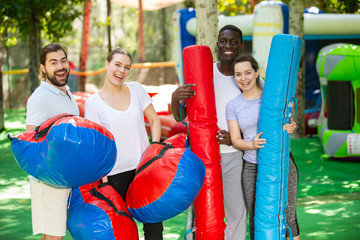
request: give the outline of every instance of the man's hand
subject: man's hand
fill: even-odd
[[[196,85],[194,84],[187,84],[182,86],[181,86],[176,89],[172,94],[172,101],[181,101],[185,100],[189,98],[191,98],[196,95],[195,90],[194,90],[190,88]]]
[[[196,85],[194,84],[187,84],[177,88],[172,94],[171,105],[171,110],[174,117],[177,122],[186,118],[186,112],[184,108],[180,109],[180,106],[185,104],[185,100],[191,98],[196,95],[195,90],[194,90],[190,88]],[[180,110],[182,111],[182,115],[183,119],[180,119]]]
[[[229,132],[228,132],[225,130],[219,129],[217,133],[217,134],[216,138],[218,139],[218,143],[220,144],[224,144],[229,146],[233,145],[232,144]]]

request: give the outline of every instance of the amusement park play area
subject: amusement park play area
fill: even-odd
[[[288,202],[289,142],[290,148],[298,169],[299,179],[298,179],[296,213],[300,230],[300,240],[360,240],[360,1],[359,0],[357,12],[338,14],[321,12],[318,8],[305,8],[303,22],[304,24],[303,38],[289,34],[289,9],[287,5],[280,1],[247,1],[249,6],[251,2],[253,9],[246,14],[218,15],[218,29],[227,25],[234,25],[241,30],[239,35],[244,42],[241,43],[243,48],[242,54],[252,55],[259,62],[258,75],[270,84],[263,86],[264,94],[259,86],[260,92],[257,98],[265,96],[266,86],[277,86],[268,92],[280,92],[284,88],[287,92],[276,98],[269,98],[261,103],[262,106],[270,103],[270,108],[275,109],[275,106],[281,99],[285,99],[281,113],[280,124],[276,125],[278,131],[269,131],[271,145],[278,147],[282,150],[275,152],[268,151],[275,159],[279,159],[280,164],[268,164],[270,160],[264,164],[271,173],[257,175],[256,191],[260,193],[262,176],[268,174],[270,181],[263,185],[275,185],[281,189],[275,193],[268,191],[266,198],[270,198],[275,194],[281,201],[266,206],[269,208],[260,212],[262,215],[274,216],[265,211],[279,207],[282,210],[275,211],[278,215],[272,218],[279,222],[284,222],[284,210]],[[211,218],[206,214],[211,211],[216,212],[212,204],[211,206],[206,203],[213,201],[221,204],[221,210],[223,210],[222,185],[220,160],[214,164],[213,162],[207,164],[201,157],[196,155],[195,148],[203,148],[214,154],[208,159],[215,159],[214,155],[220,155],[220,151],[217,151],[219,139],[210,138],[215,135],[191,135],[191,124],[194,124],[190,119],[191,104],[194,99],[202,99],[202,102],[213,103],[213,106],[202,108],[200,111],[192,111],[197,115],[206,115],[209,109],[215,109],[213,116],[216,115],[213,75],[207,78],[212,81],[208,85],[204,84],[212,94],[210,97],[197,89],[203,89],[197,84],[202,81],[196,82],[196,94],[184,102],[187,108],[187,119],[185,121],[176,121],[171,111],[171,102],[174,99],[172,93],[187,83],[193,83],[191,74],[201,81],[205,71],[217,65],[213,63],[212,53],[208,46],[194,46],[194,49],[205,49],[211,53],[207,55],[207,59],[201,54],[186,58],[186,51],[197,44],[197,21],[195,8],[186,5],[183,7],[184,1],[181,0],[168,1],[172,3],[157,9],[169,7],[171,15],[167,22],[164,19],[162,33],[153,35],[163,35],[162,46],[150,46],[149,41],[146,41],[149,48],[162,49],[154,53],[154,56],[160,52],[164,53],[164,57],[158,61],[144,62],[145,52],[140,53],[141,46],[144,47],[143,39],[139,40],[143,25],[140,26],[141,4],[137,8],[130,5],[136,1],[111,0],[113,3],[128,2],[128,6],[122,5],[121,10],[118,5],[116,13],[123,13],[125,17],[121,18],[122,26],[125,29],[125,24],[129,19],[137,14],[139,10],[139,23],[136,21],[129,28],[128,32],[122,32],[123,35],[119,34],[123,29],[118,29],[113,34],[120,39],[125,36],[131,38],[131,28],[139,28],[138,43],[135,41],[129,48],[139,44],[139,53],[135,47],[129,51],[133,57],[129,66],[131,66],[131,76],[126,81],[135,85],[142,85],[144,96],[151,102],[161,122],[161,142],[152,143],[145,151],[141,151],[141,161],[146,155],[150,160],[141,166],[141,162],[138,164],[138,169],[134,170],[134,180],[138,173],[160,158],[161,161],[168,161],[170,167],[162,165],[163,169],[155,165],[149,172],[160,183],[159,185],[164,186],[167,184],[172,187],[176,177],[183,181],[182,186],[164,194],[154,186],[153,178],[150,178],[151,181],[144,181],[140,184],[139,196],[152,195],[147,190],[156,188],[159,199],[156,199],[156,204],[153,204],[154,201],[141,201],[146,203],[145,207],[134,208],[129,207],[128,195],[125,200],[116,192],[118,198],[121,199],[121,209],[109,198],[98,198],[106,203],[106,207],[111,208],[111,214],[114,214],[118,220],[126,215],[126,221],[131,221],[132,230],[123,231],[127,226],[122,219],[117,225],[107,222],[107,216],[99,220],[86,219],[88,215],[85,214],[82,216],[90,225],[79,223],[82,227],[77,227],[86,233],[101,232],[94,225],[101,225],[104,218],[106,218],[104,226],[101,226],[108,231],[109,228],[112,235],[116,228],[117,234],[129,231],[129,235],[134,236],[137,231],[140,239],[144,240],[143,225],[136,215],[139,208],[141,214],[159,217],[161,221],[148,221],[152,223],[161,222],[163,219],[163,237],[166,240],[196,240],[192,231],[196,233],[196,214]],[[33,138],[19,137],[25,131],[26,103],[29,107],[31,99],[28,101],[27,90],[30,90],[35,81],[30,82],[26,74],[34,71],[25,69],[28,61],[24,61],[21,53],[28,49],[22,42],[20,46],[6,47],[6,61],[0,59],[1,80],[3,81],[1,88],[3,88],[4,95],[1,103],[4,105],[5,130],[0,132],[0,240],[31,240],[40,239],[40,235],[32,235],[32,215],[31,214],[30,184],[29,183],[29,173],[39,174],[40,177],[47,171],[44,178],[38,178],[45,183],[59,188],[73,188],[68,202],[68,226],[64,240],[83,239],[76,237],[70,226],[71,200],[82,191],[81,187],[89,187],[89,193],[94,189],[101,195],[99,186],[112,188],[109,184],[100,184],[100,179],[108,174],[114,166],[116,159],[115,137],[104,127],[99,125],[99,128],[106,129],[100,131],[103,138],[97,142],[98,139],[89,134],[78,138],[81,140],[66,139],[69,133],[65,132],[65,136],[60,134],[60,141],[53,141],[57,143],[66,142],[61,150],[52,155],[46,151],[46,154],[34,146],[35,151],[26,153],[28,158],[22,157],[32,143],[32,147],[38,143],[46,145],[46,149],[58,149],[44,140],[48,132],[38,138],[38,131],[43,132],[45,127],[49,133],[54,123],[54,127],[60,124],[54,122],[48,126],[36,129]],[[91,44],[98,45],[93,36],[87,38],[91,39],[89,61],[82,62],[84,58],[87,59],[88,52],[86,54],[82,51],[85,44],[89,48],[88,43],[81,43],[82,50],[75,44],[71,46],[69,39],[69,60],[70,63],[68,83],[69,88],[74,95],[73,104],[77,112],[76,103],[79,109],[79,117],[71,115],[60,116],[81,119],[76,121],[92,122],[88,119],[83,119],[85,102],[94,93],[101,88],[107,76],[107,64],[113,60],[105,60],[99,56],[105,57],[104,44],[100,44],[91,49]],[[183,140],[181,147],[184,156],[186,151],[195,157],[186,162],[188,165],[185,168],[179,167],[181,163],[173,164],[172,160],[165,160],[165,151],[172,148],[179,150],[173,142],[166,142],[167,140],[181,135]],[[106,152],[110,148],[114,150],[109,154],[114,163],[104,174],[96,167],[101,164],[97,163],[106,157],[94,158],[94,165],[89,164],[88,148],[101,153]],[[282,129],[287,120],[289,121],[294,112],[298,112],[298,108],[304,113],[303,123],[296,119],[298,126],[304,127],[305,131],[295,131],[291,136]],[[70,166],[62,163],[64,159],[76,159],[75,161],[81,167],[68,175],[76,175],[76,180],[80,179],[79,182],[90,175],[89,180],[82,184],[68,184],[65,174],[62,173],[73,170]],[[40,152],[39,159],[44,156],[44,159],[51,155],[51,159],[58,157],[60,166],[48,171],[45,159],[45,168],[37,159],[28,164],[36,153]],[[150,143],[152,134],[150,126],[153,127],[154,118],[145,118],[150,116],[156,116],[155,112],[152,115],[139,115],[142,124],[144,119],[147,136],[144,130],[143,133],[144,142],[148,143],[148,136]],[[205,117],[205,127],[196,125],[198,129],[209,131],[211,122],[216,127],[212,129],[214,134],[219,128],[216,121],[209,120]],[[279,238],[285,239],[285,224],[278,226],[269,225],[270,230],[277,228],[283,228],[277,232]],[[206,182],[210,188],[216,188],[220,194],[202,194]],[[145,152],[157,143],[163,148],[152,155]],[[68,143],[82,147],[82,150],[69,150],[70,155],[65,155]],[[216,146],[212,152],[202,145],[214,140]],[[73,62],[70,54],[78,55],[80,59],[79,70]],[[101,6],[101,8],[93,10],[102,4],[96,3],[92,10],[98,15],[107,7]],[[53,176],[60,176],[60,180],[64,180],[65,184],[52,184]],[[105,32],[106,23],[103,23],[98,20],[96,28]],[[295,98],[295,92],[304,95],[301,99],[303,105],[298,107],[298,100]],[[300,78],[304,85],[304,91],[295,91]],[[277,40],[294,38],[283,46]],[[195,210],[198,203],[206,210],[200,213]],[[156,205],[158,200],[165,198],[167,205]],[[14,147],[15,138],[19,142],[25,143],[24,146]],[[199,195],[205,196],[205,201],[200,204],[197,202]],[[108,27],[109,34],[107,37],[109,49],[111,49],[111,35]],[[159,177],[164,171],[170,184]],[[250,240],[249,223],[247,224],[246,240]],[[192,147],[190,142],[198,136],[196,147]],[[275,71],[269,71],[269,69],[278,67],[278,63],[286,63]],[[271,121],[278,117],[274,115],[267,115],[267,120]],[[94,146],[93,149],[84,143],[86,138]],[[179,210],[176,205],[179,198],[183,207]],[[298,66],[304,70],[298,79]],[[216,182],[206,181],[215,176],[218,177]],[[222,225],[224,217],[220,215],[221,225],[216,222],[215,227]],[[255,145],[248,149],[256,149],[255,140],[249,141]],[[172,54],[166,53],[167,49],[171,47],[173,51]],[[94,217],[99,214],[89,207]],[[184,70],[187,67],[190,69],[194,66],[198,67],[187,72]],[[200,64],[209,60],[209,67]],[[110,217],[109,211],[98,208]],[[84,1],[84,19],[85,19],[85,2],[91,4],[91,1]],[[291,57],[285,58],[286,52],[291,52]],[[85,131],[93,131],[96,127],[89,127]],[[279,178],[282,180],[280,187],[276,184]],[[92,205],[84,200],[82,206]],[[5,52],[5,49],[0,43],[0,51]],[[193,167],[198,160],[200,168]],[[229,55],[230,50],[224,50],[224,54]],[[81,156],[75,157],[71,155],[74,152]],[[78,122],[68,124],[77,127]],[[163,18],[167,15],[165,11],[161,13]],[[296,134],[300,132],[301,138],[296,138]],[[211,168],[216,165],[218,173]],[[174,177],[168,172],[175,171]],[[270,82],[273,77],[278,82]],[[0,41],[2,41],[2,32],[0,31]],[[183,104],[181,99],[175,103]],[[121,76],[124,82],[127,76]],[[287,82],[288,85],[281,85],[282,82]],[[241,97],[245,95],[241,88]],[[184,113],[180,110],[180,119]],[[194,179],[197,177],[200,179],[197,183]],[[261,148],[256,154],[261,155]],[[176,171],[187,172],[187,175]],[[51,177],[48,183],[47,174]],[[145,22],[150,30],[150,24]],[[294,44],[296,38],[299,44]],[[258,195],[256,195],[256,201],[259,201]],[[280,139],[279,145],[275,140]],[[154,10],[143,9],[149,12]],[[267,122],[263,125],[272,125]],[[335,0],[331,2],[344,2]],[[233,59],[240,54],[235,54]],[[5,59],[5,54],[0,56]],[[57,172],[58,169],[66,170]],[[96,174],[100,175],[97,177],[92,176]],[[157,55],[154,59],[160,59]],[[98,184],[95,188],[92,184]],[[220,187],[214,187],[214,185],[220,185]],[[189,195],[189,199],[183,200]],[[277,168],[278,172],[271,167]],[[287,66],[290,70],[287,72]],[[129,90],[129,99],[130,99],[130,90]],[[87,164],[84,164],[84,158]],[[26,165],[35,165],[30,167]]]

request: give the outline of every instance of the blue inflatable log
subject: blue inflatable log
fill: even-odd
[[[265,80],[266,83],[264,88],[259,120],[259,132],[263,132],[262,138],[266,138],[266,144],[258,152],[258,169],[256,187],[255,216],[255,240],[272,240],[285,239],[286,229],[286,218],[285,214],[287,206],[287,192],[289,161],[290,143],[290,134],[282,129],[285,124],[290,123],[290,119],[293,103],[295,100],[295,91],[300,60],[301,56],[302,42],[301,38],[292,35],[278,34],[273,37],[270,51]]]
[[[113,136],[110,132],[100,125],[86,119],[80,117],[62,114],[48,120],[43,123],[33,132],[27,132],[19,134],[13,137],[8,135],[10,140],[14,157],[20,167],[32,176],[50,185],[61,188],[68,188],[77,187],[97,181],[108,174],[115,164],[117,150]]]

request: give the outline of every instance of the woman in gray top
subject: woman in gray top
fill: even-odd
[[[254,231],[255,199],[257,168],[258,161],[257,156],[257,149],[263,148],[266,143],[266,139],[261,138],[262,132],[258,134],[258,127],[260,108],[263,90],[260,84],[258,62],[251,56],[240,56],[234,60],[234,73],[236,82],[242,93],[228,103],[226,109],[226,116],[232,143],[234,147],[240,150],[244,150],[244,163],[242,180],[246,205],[249,213],[250,229],[250,237],[254,240]],[[299,230],[296,217],[296,199],[298,172],[293,158],[290,154],[288,193],[288,207],[286,211],[287,223],[292,230],[293,234],[295,240],[299,240]],[[284,124],[284,130],[291,134],[296,128],[296,124],[291,118],[291,124]]]

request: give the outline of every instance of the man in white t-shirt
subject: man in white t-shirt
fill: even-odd
[[[214,63],[213,70],[216,107],[219,131],[217,136],[220,147],[223,185],[224,203],[226,221],[225,240],[244,240],[246,235],[246,223],[247,217],[241,181],[242,169],[243,163],[242,156],[243,152],[233,148],[229,134],[225,113],[226,105],[233,98],[240,94],[240,89],[238,88],[233,75],[232,62],[241,52],[242,40],[242,31],[235,26],[231,25],[227,25],[220,29],[217,44],[217,50],[219,54],[219,61]],[[194,86],[193,84],[187,84],[176,89],[172,95],[171,109],[175,119],[180,122],[180,105],[184,103],[187,98],[191,98],[195,95],[195,91],[190,88]],[[182,116],[187,116],[183,107]]]
[[[66,113],[78,116],[79,110],[75,100],[70,91],[68,86],[66,86],[70,70],[69,63],[65,49],[61,44],[53,43],[44,47],[40,53],[40,68],[42,72],[43,79],[40,85],[32,94],[28,100],[27,104],[26,123],[26,132],[34,131],[41,123],[60,114]],[[30,181],[30,187],[32,215],[33,235],[42,234],[41,240],[61,240],[66,233],[67,211],[67,201],[71,189],[61,189],[46,184],[38,180],[29,175]]]

